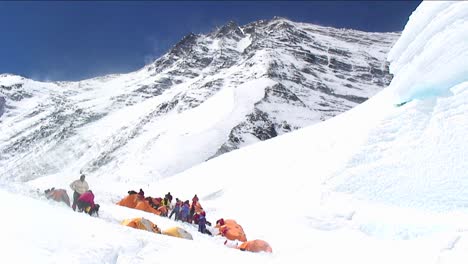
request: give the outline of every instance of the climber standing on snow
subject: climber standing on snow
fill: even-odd
[[[198,196],[197,195],[196,193],[192,199],[192,204],[195,204],[196,205],[199,200]]]
[[[170,219],[175,213],[175,219],[176,221],[179,220],[180,210],[182,205],[182,201],[177,198],[176,199],[176,203],[174,208],[169,216]]]
[[[76,209],[77,201],[82,194],[89,190],[89,188],[88,184],[85,180],[85,175],[83,174],[82,173],[79,180],[76,180],[70,184],[70,188],[74,191],[73,198],[73,202],[72,207],[75,212]]]
[[[206,219],[206,215],[205,211],[201,211],[198,221],[198,227],[200,228],[197,230],[203,234],[207,233],[206,225],[207,221]]]
[[[180,210],[180,216],[179,218],[181,221],[188,222],[189,212],[189,200],[186,200],[183,204]]]

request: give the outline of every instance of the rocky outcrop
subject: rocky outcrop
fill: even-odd
[[[4,97],[0,96],[0,117],[4,114],[6,106],[6,101]]]

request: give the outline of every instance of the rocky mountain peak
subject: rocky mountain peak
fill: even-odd
[[[198,37],[197,35],[193,33],[189,33],[188,35],[184,36],[182,40],[177,43],[170,51],[171,54],[173,54],[177,56],[182,56],[190,52],[195,44]]]
[[[232,21],[229,21],[228,23],[216,31],[215,30],[214,38],[228,38],[238,40],[244,37],[244,34],[236,22]]]
[[[2,116],[5,111],[5,101],[6,101],[4,97],[2,96],[0,96],[0,117]]]
[[[56,84],[30,81],[21,81],[8,75],[0,80],[0,131],[11,131],[0,135],[0,167],[4,167],[12,177],[26,179],[53,174],[64,168],[76,168],[97,175],[119,175],[119,180],[129,178],[118,170],[137,157],[142,173],[163,177],[179,172],[215,156],[323,121],[346,111],[366,100],[389,84],[392,77],[389,73],[385,56],[399,34],[391,33],[370,33],[348,30],[340,30],[303,23],[297,23],[284,18],[276,17],[269,20],[256,21],[241,27],[232,21],[206,35],[187,34],[168,52],[140,71],[107,77],[60,84],[59,90]],[[59,160],[60,164],[54,165],[50,160]],[[32,147],[38,152],[29,152]]]

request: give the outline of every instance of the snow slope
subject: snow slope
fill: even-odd
[[[402,35],[389,56],[396,76],[389,87],[364,103],[347,112],[329,120],[270,140],[251,145],[210,160],[182,173],[143,185],[137,182],[119,183],[91,177],[89,182],[102,206],[102,217],[92,218],[74,213],[68,209],[39,197],[33,188],[67,187],[62,178],[40,178],[25,185],[8,183],[1,185],[0,198],[12,213],[0,226],[2,245],[6,245],[5,259],[29,263],[53,263],[65,261],[75,263],[184,263],[188,261],[215,263],[432,263],[466,263],[468,256],[467,164],[466,158],[468,123],[468,81],[460,74],[435,75],[425,87],[414,85],[426,73],[423,69],[443,68],[445,72],[460,73],[465,69],[458,69],[464,60],[442,60],[437,57],[466,58],[468,43],[458,36],[467,36],[467,17],[468,2],[431,2],[422,3],[412,15]],[[144,216],[162,226],[181,225],[167,219],[112,205],[129,190],[142,187],[148,194],[161,195],[169,191],[179,198],[188,199],[197,193],[212,223],[219,217],[234,218],[244,227],[248,239],[264,239],[272,245],[274,254],[253,254],[223,247],[221,237],[212,238],[197,233],[193,227],[184,225],[194,236],[194,241],[187,241],[155,235],[119,226],[117,222],[127,217]],[[442,50],[435,44],[441,35],[455,45]],[[433,61],[433,65],[421,69],[420,60]],[[24,255],[23,244],[31,251]],[[409,82],[401,82],[401,73]],[[408,71],[420,74],[407,75]]]

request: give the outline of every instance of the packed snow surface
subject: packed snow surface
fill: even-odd
[[[44,188],[68,188],[68,184],[79,176],[76,172],[66,177],[53,175],[29,181],[25,184],[4,182],[0,187],[0,199],[3,203],[4,214],[0,228],[3,259],[20,263],[183,263],[188,261],[214,263],[463,263],[468,259],[468,167],[466,152],[468,148],[468,90],[467,69],[468,2],[431,2],[421,4],[411,16],[401,36],[388,56],[395,76],[389,87],[361,105],[328,121],[225,154],[176,175],[152,183],[138,178],[138,160],[134,160],[136,170],[124,181],[109,181],[113,177],[87,178],[102,210],[99,218],[76,213],[65,206],[45,199],[40,194]],[[243,252],[223,246],[224,238],[199,234],[195,227],[161,217],[115,205],[129,190],[143,188],[148,196],[161,196],[169,192],[185,201],[197,193],[211,223],[222,217],[235,219],[243,226],[248,239],[264,239],[273,247],[273,254]],[[163,228],[178,225],[193,233],[193,241],[153,234],[118,225],[123,219],[144,216]],[[235,113],[226,97],[222,93],[212,99],[215,122],[229,122]],[[170,133],[185,133],[182,127],[170,127]],[[251,91],[253,97],[261,93],[263,85],[258,85],[259,90]],[[189,151],[192,143],[188,134],[185,143]],[[186,114],[187,121],[190,126],[190,113]],[[140,180],[129,181],[133,176]]]

